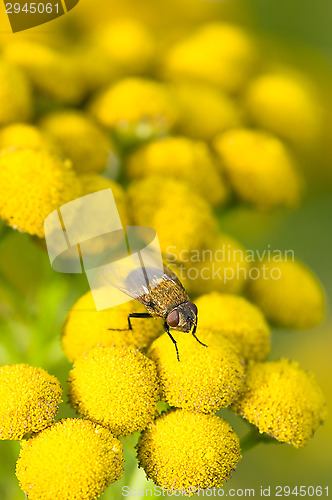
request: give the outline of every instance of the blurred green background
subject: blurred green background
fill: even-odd
[[[0,364],[25,363],[42,367],[59,378],[64,389],[70,365],[63,356],[59,340],[61,326],[69,308],[88,288],[84,275],[59,275],[51,269],[46,252],[31,238],[0,225]],[[247,0],[191,2],[183,0],[178,2],[170,1],[167,5],[168,16],[181,30],[184,25],[202,21],[202,16],[208,19],[227,19],[248,26],[261,37],[270,41],[273,54],[288,61],[294,61],[313,76],[311,62],[323,60],[326,70],[332,66],[332,4],[330,0],[302,1]],[[314,176],[318,176],[320,180],[297,211],[290,213],[281,212],[260,215],[249,209],[239,207],[220,214],[220,224],[224,231],[238,238],[247,248],[260,250],[268,247],[282,249],[293,248],[296,257],[305,262],[317,275],[325,288],[329,304],[332,298],[332,213],[331,164],[324,165],[324,159],[313,166]],[[287,445],[260,445],[245,454],[230,482],[225,485],[225,492],[230,488],[254,488],[258,497],[260,486],[272,487],[271,498],[275,486],[332,486],[331,476],[332,464],[332,427],[330,418],[305,448],[299,450]],[[309,331],[291,332],[284,330],[273,331],[271,360],[283,356],[298,360],[303,368],[314,371],[328,401],[331,415],[332,387],[332,319],[330,312],[322,325]],[[95,2],[95,19],[88,16],[91,11],[88,0],[82,0],[71,13],[36,32],[47,31],[50,37],[59,30],[76,30],[89,30],[89,23],[97,22],[100,17],[130,13],[151,20],[159,16],[154,2],[137,3],[128,1],[120,5],[104,0]],[[0,500],[24,500],[24,493],[20,490],[13,471],[19,450],[19,443],[4,441],[0,443]],[[128,485],[135,489],[148,487],[143,471],[136,468],[134,460],[135,437],[125,438],[127,465],[124,476],[118,483],[111,485],[101,498],[110,500],[121,498],[121,486]],[[218,413],[225,417],[242,436],[245,432],[244,424],[225,409]],[[60,408],[59,417],[74,415],[65,399]],[[161,15],[157,22],[162,26],[163,20]],[[323,78],[319,68],[317,78]]]

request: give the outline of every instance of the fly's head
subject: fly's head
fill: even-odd
[[[196,305],[191,302],[187,302],[177,306],[170,311],[167,316],[166,321],[169,327],[180,331],[187,332],[191,331],[194,326],[196,330],[197,322],[197,315],[198,311]]]

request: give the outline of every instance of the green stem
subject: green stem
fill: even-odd
[[[261,442],[261,437],[257,429],[253,427],[242,439],[241,437],[240,443],[241,451],[244,453],[248,451],[257,445]]]
[[[256,446],[261,443],[268,444],[281,444],[279,441],[265,433],[261,434],[256,427],[253,426],[249,432],[242,438],[241,437],[240,443],[241,451],[244,453],[248,451]]]

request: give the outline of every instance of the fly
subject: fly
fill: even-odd
[[[170,331],[170,328],[184,332],[190,332],[197,341],[202,345],[206,347],[196,336],[198,313],[197,306],[190,299],[182,284],[174,272],[164,265],[162,268],[158,267],[145,267],[143,265],[130,271],[122,282],[118,279],[114,281],[114,274],[107,280],[121,291],[143,304],[148,312],[144,313],[130,313],[128,316],[128,328],[124,330],[132,330],[131,318],[146,318],[159,317],[164,319],[164,329],[174,344],[178,361],[180,361],[177,343]]]

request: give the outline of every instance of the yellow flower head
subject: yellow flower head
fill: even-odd
[[[155,174],[169,176],[178,179],[183,179],[193,184],[198,191],[211,203],[215,205],[224,202],[227,196],[227,189],[216,167],[215,162],[206,144],[183,137],[167,137],[150,142],[134,152],[129,159],[127,166],[127,174],[132,179]]]
[[[127,435],[145,428],[153,419],[156,413],[159,394],[159,389],[155,364],[135,348],[131,347],[105,347],[99,346],[90,350],[83,356],[75,361],[74,367],[70,373],[68,384],[68,392],[71,403],[78,413],[84,417],[108,427],[116,435]]]
[[[132,215],[135,224],[152,227],[156,230],[162,251],[165,256],[172,254],[178,258],[182,250],[200,249],[211,246],[217,234],[217,223],[210,205],[189,183],[166,177],[154,175],[131,183],[128,193],[128,197]]]
[[[75,419],[63,419],[27,441],[23,442],[16,468],[16,473],[21,487],[29,500],[96,500],[110,484],[120,479],[123,469],[123,455],[121,443],[105,428],[87,420]]]
[[[30,86],[24,74],[17,68],[0,59],[0,126],[2,126],[17,121],[26,121],[30,117],[32,110],[32,96]]]
[[[243,386],[244,368],[242,363],[231,342],[221,337],[217,338],[207,332],[203,332],[198,329],[197,336],[201,342],[205,343],[208,347],[201,346],[192,335],[179,332],[172,331],[172,335],[176,340],[180,358],[179,362],[172,342],[166,333],[154,341],[149,350],[148,354],[156,363],[161,389],[162,397],[169,405],[189,410],[194,410],[205,413],[211,413],[221,408],[226,407],[237,397]]]
[[[143,467],[148,478],[153,480],[160,487],[177,490],[185,490],[186,494],[190,496],[199,488],[204,489],[216,487],[221,487],[223,482],[230,478],[232,472],[241,458],[239,443],[239,439],[228,423],[219,417],[185,410],[176,410],[165,413],[148,426],[139,439],[138,448],[139,467]]]
[[[105,170],[112,147],[110,140],[105,132],[98,127],[91,119],[88,115],[76,110],[65,110],[52,113],[42,118],[41,125],[42,129],[53,139],[62,155],[72,161],[73,167],[78,173],[96,173]]]
[[[199,328],[211,331],[217,336],[222,336],[232,342],[238,352],[242,355],[245,360],[251,359],[261,361],[266,358],[270,350],[270,331],[262,313],[257,307],[241,297],[213,292],[202,296],[195,300],[198,310],[198,322]]]
[[[15,365],[0,366],[0,439],[8,439],[17,440],[21,439],[26,435],[32,432],[38,432],[51,424],[58,410],[58,406],[62,401],[62,389],[60,384],[56,377],[49,375],[46,371],[41,368],[32,367],[25,364],[19,364]]]
[[[205,83],[189,82],[177,82],[172,87],[172,91],[178,105],[179,111],[179,118],[177,128],[185,135],[194,138],[208,141],[216,135],[229,128],[237,127],[241,125],[241,113],[236,104],[227,94],[214,86]]]
[[[215,149],[220,156],[224,168],[231,184],[236,194],[242,201],[247,202],[262,210],[272,209],[279,206],[292,207],[298,203],[301,190],[301,180],[288,150],[281,141],[265,132],[247,129],[234,129],[217,136],[214,142]]]
[[[87,92],[91,93],[109,84],[120,77],[145,73],[152,65],[155,53],[155,42],[147,28],[136,19],[137,10],[135,7],[135,15],[132,19],[126,18],[114,18],[114,10],[112,7],[112,21],[108,22],[96,23],[97,28],[90,37],[85,37],[83,41],[75,45],[75,52],[71,55],[71,59],[77,65],[81,80]],[[89,19],[89,31],[91,31],[91,19]]]
[[[201,26],[197,32],[174,45],[166,55],[165,60],[165,75],[174,79],[181,78],[203,81],[219,85],[226,91],[236,92],[243,87],[254,69],[256,58],[256,50],[250,37],[245,33],[241,27],[224,23],[212,23]]]
[[[194,251],[191,253],[183,254],[185,261],[182,259],[184,266],[183,273],[185,277],[184,281],[191,293],[195,295],[215,291],[226,293],[240,293],[246,282],[250,265],[245,258],[245,250],[243,246],[233,238],[223,233],[218,235],[210,248],[202,250],[199,252]]]
[[[253,364],[248,367],[246,379],[246,389],[240,398],[233,405],[236,412],[258,428],[261,433],[266,432],[277,440],[291,444],[297,448],[304,446],[326,417],[326,411],[324,398],[313,375],[299,368],[298,363],[283,359],[282,360]]]
[[[252,81],[247,90],[245,98],[247,107],[250,114],[255,123],[264,128],[300,146],[305,146],[315,143],[321,134],[323,125],[322,106],[318,99],[316,91],[304,75],[294,75],[280,72],[261,75]]]
[[[76,104],[80,102],[85,91],[75,60],[64,52],[59,51],[46,44],[26,39],[16,39],[4,46],[4,55],[7,60],[23,70],[30,80],[35,88],[43,94],[47,94],[60,101],[71,104]]]
[[[128,314],[135,312],[146,312],[144,306],[135,300],[107,309],[99,311],[96,310],[91,292],[88,292],[77,301],[71,309],[63,328],[62,337],[62,344],[65,354],[70,361],[74,361],[85,353],[90,349],[98,345],[109,346],[115,345],[120,346],[132,345],[136,347],[143,348],[150,344],[162,331],[162,322],[155,319],[131,319],[133,330],[126,330],[128,327]]]
[[[93,193],[98,191],[107,189],[111,189],[114,197],[117,209],[118,209],[122,224],[124,227],[130,225],[130,221],[127,204],[126,197],[124,190],[122,186],[116,182],[108,179],[100,175],[92,174],[86,174],[84,175],[80,175],[79,178],[81,185],[82,192],[82,196]]]
[[[175,122],[176,118],[176,110],[172,99],[168,89],[164,84],[146,79],[133,77],[120,80],[97,96],[94,100],[91,106],[91,111],[99,122],[105,126],[114,129],[117,134],[123,139],[140,141],[168,132]]]
[[[279,262],[270,261],[266,258],[261,264],[257,265],[259,271],[259,275],[257,279],[253,279],[249,282],[248,291],[249,297],[262,309],[268,320],[279,326],[287,328],[304,329],[313,327],[320,323],[324,317],[325,309],[325,300],[323,290],[315,275],[305,266],[301,262],[292,260],[286,260]]]
[[[14,147],[43,148],[56,151],[56,147],[49,137],[38,128],[33,125],[22,123],[16,123],[6,126],[0,130],[0,149],[10,148]]]
[[[43,223],[45,219],[51,212],[65,203],[80,196],[80,185],[75,173],[72,169],[70,161],[64,161],[45,150],[29,148],[21,148],[12,150],[4,150],[0,155],[0,217],[13,227],[21,231],[43,237],[44,233]]]
[[[134,19],[117,19],[109,23],[104,23],[101,27],[98,24],[98,30],[94,38],[94,42],[99,51],[104,55],[107,61],[112,67],[114,74],[118,76],[121,75],[136,74],[141,73],[148,68],[152,60],[155,49],[154,41],[151,35],[147,30],[146,27]]]
[[[91,95],[92,93],[109,84],[115,77],[115,69],[108,59],[106,54],[100,50],[93,40],[92,41],[86,37],[75,44],[75,51],[70,55],[71,59],[76,66],[80,77],[82,87],[85,89],[87,95]]]

